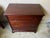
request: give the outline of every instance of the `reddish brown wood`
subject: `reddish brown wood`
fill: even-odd
[[[42,12],[40,4],[9,4],[9,5],[5,13],[3,14],[6,15],[43,15],[43,12]]]
[[[15,31],[22,32],[36,32],[39,24],[44,14],[42,12],[39,4],[10,4],[7,9],[5,13],[3,14],[7,16],[9,22],[13,32],[17,32]]]
[[[10,22],[11,26],[14,29],[17,31],[17,30],[20,31],[21,30],[21,31],[31,31],[34,32],[34,30],[36,31],[37,28],[42,16],[35,16],[35,15],[20,15],[20,16],[16,16],[16,15],[10,15],[8,16],[9,22]],[[14,16],[12,17],[12,16]],[[14,19],[15,18],[15,19]],[[19,30],[18,29],[19,29]]]

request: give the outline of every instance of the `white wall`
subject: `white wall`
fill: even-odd
[[[41,0],[40,3],[45,10],[46,10],[47,14],[49,14],[50,16],[50,0]]]
[[[6,9],[9,3],[37,3],[35,4],[39,3],[39,0],[0,0],[0,5],[4,6],[4,9]]]
[[[50,0],[40,0],[40,3],[43,8],[46,15],[42,21],[45,21],[41,23],[44,23],[40,26],[39,27],[39,32],[42,28],[42,30],[48,27],[45,26],[47,26],[46,23],[48,20],[50,23]],[[43,26],[43,24],[44,24],[44,25]]]

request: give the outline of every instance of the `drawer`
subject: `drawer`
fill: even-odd
[[[20,16],[14,15],[10,15],[7,17],[11,20],[23,19],[32,19],[33,18],[32,15],[18,15]]]
[[[22,26],[24,25],[25,26],[29,25],[27,26],[32,25],[37,25],[37,23],[33,23],[36,21],[32,22],[34,21],[9,21],[11,25],[15,25]]]
[[[19,21],[20,22],[14,21],[10,21],[11,26],[15,28],[23,28],[23,27],[27,28],[31,27],[29,28],[36,28],[38,26],[32,22],[27,22],[23,21],[25,22]]]
[[[20,31],[24,32],[22,31],[27,32],[27,31],[30,32],[31,31],[32,33],[35,29],[35,32],[37,28],[20,28],[14,27],[12,29],[17,31],[20,32]]]
[[[36,15],[38,16],[34,15],[9,15],[7,16],[9,20],[17,20],[24,19],[28,20],[29,19],[35,19],[36,18],[37,19],[41,19],[43,17],[41,16],[40,16]]]
[[[21,29],[17,28],[13,28],[12,27],[13,31],[18,32],[36,32],[37,29],[23,29],[25,28]]]
[[[25,31],[23,32],[29,31],[33,32],[35,30],[36,32],[37,27],[31,27],[27,26],[29,27],[13,27],[12,29],[20,32],[21,31]]]

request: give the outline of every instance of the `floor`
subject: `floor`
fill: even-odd
[[[0,38],[50,38],[50,32],[48,32],[47,23],[48,19],[50,22],[49,18],[50,20],[50,16],[44,16],[40,24],[39,25],[39,29],[38,27],[37,33],[31,32],[18,32],[12,33],[12,31],[9,24],[8,23],[5,29],[0,28]]]

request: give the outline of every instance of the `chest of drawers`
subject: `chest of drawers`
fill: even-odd
[[[12,32],[36,32],[39,24],[41,20],[44,15],[39,4],[9,4],[9,5],[5,13],[4,14],[7,18],[10,25],[12,29]]]

